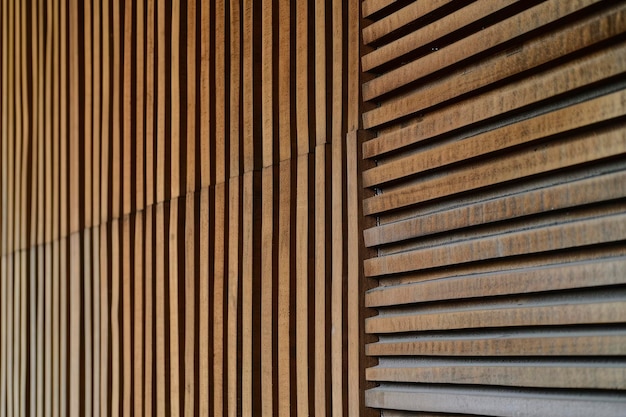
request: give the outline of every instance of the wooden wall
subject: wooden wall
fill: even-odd
[[[362,415],[360,308],[361,303],[358,161],[359,89],[359,36],[359,2],[338,0],[95,1],[65,0],[3,0],[0,12],[2,145],[1,158],[0,416],[149,416],[182,415],[221,416]]]
[[[622,1],[406,1],[366,0],[361,4],[367,21],[361,33],[367,47],[361,63],[369,78],[363,82],[363,125],[374,137],[363,144],[363,156],[377,165],[363,171],[363,185],[377,194],[364,199],[364,213],[378,222],[364,231],[365,244],[379,255],[365,261],[365,275],[381,284],[366,295],[366,305],[378,310],[377,316],[366,319],[365,331],[379,340],[367,345],[367,354],[381,361],[366,371],[367,379],[379,385],[366,392],[366,404],[383,410],[385,416],[468,415],[511,416],[620,416],[626,413],[626,88],[626,3]]]

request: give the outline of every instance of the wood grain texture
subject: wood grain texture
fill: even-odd
[[[369,135],[363,145],[362,178],[366,193],[361,205],[369,226],[363,230],[364,245],[374,250],[362,264],[373,288],[366,291],[364,305],[377,311],[365,320],[365,333],[373,337],[365,346],[365,356],[376,361],[364,373],[374,388],[365,390],[365,404],[392,416],[433,415],[585,415],[590,412],[616,416],[623,407],[623,267],[623,152],[619,148],[624,128],[623,67],[624,3],[591,1],[519,3],[479,1],[461,4],[411,2],[401,3],[367,0],[361,6],[368,23],[361,31],[365,44],[362,66],[363,125]]]

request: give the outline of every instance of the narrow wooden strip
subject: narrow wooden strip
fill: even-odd
[[[6,288],[7,292],[6,323],[6,332],[7,336],[6,351],[7,358],[6,363],[6,377],[7,381],[6,386],[6,412],[8,416],[14,415],[14,400],[15,380],[14,371],[15,367],[14,344],[14,270],[14,254],[12,253],[5,258],[7,263],[6,274],[7,284]]]
[[[68,255],[69,243],[67,237],[62,237],[60,243],[60,252],[59,256],[60,260],[59,269],[59,315],[60,319],[59,328],[59,354],[60,358],[59,363],[59,415],[64,416],[68,415],[68,367],[69,359],[68,352],[69,318],[68,297],[69,259]],[[36,294],[39,296],[39,286]],[[38,377],[38,381],[43,380]],[[38,393],[43,391],[38,389]],[[38,364],[37,368],[41,368]],[[40,311],[38,307],[37,311]]]
[[[201,228],[202,224],[195,224],[195,198],[201,194],[188,193],[185,200],[185,226],[184,235],[185,255],[184,294],[184,377],[184,416],[194,415],[195,411],[195,403],[194,399],[196,392],[195,369],[196,345],[196,341],[199,335],[196,334],[196,326],[197,318],[196,309],[202,310],[202,306],[196,306],[196,298],[200,288],[196,287],[196,277],[198,273],[196,269],[196,228]],[[205,340],[200,344],[206,345]],[[208,280],[208,276],[203,279]]]
[[[297,308],[295,312],[296,330],[295,338],[296,356],[296,410],[299,415],[309,415],[309,383],[310,379],[309,372],[309,313],[310,309],[309,302],[309,273],[310,269],[309,260],[310,225],[309,216],[309,203],[310,199],[309,192],[309,154],[297,157],[295,198],[296,202],[295,215],[295,255],[296,260],[295,277],[295,301]]]
[[[343,72],[347,69],[343,67],[344,46],[343,31],[344,23],[343,0],[333,0],[331,4],[332,21],[332,66],[331,143],[331,229],[332,237],[330,242],[332,254],[331,277],[331,326],[332,326],[330,359],[331,363],[331,416],[336,417],[343,416],[346,402],[347,386],[347,365],[345,355],[345,333],[346,317],[344,313],[344,301],[346,297],[344,279],[346,260],[346,246],[344,225],[342,218],[345,209],[344,156],[345,127],[343,122],[344,108],[344,81]]]
[[[156,177],[155,168],[156,155],[155,151],[157,124],[155,120],[156,115],[155,97],[158,92],[155,80],[155,31],[157,24],[157,19],[155,13],[155,9],[154,0],[146,0],[146,69],[145,132],[145,204],[147,208],[155,203]]]
[[[146,107],[148,90],[152,94],[152,86],[146,84],[146,61],[147,57],[146,50],[146,25],[145,20],[146,18],[145,1],[140,1],[136,3],[136,9],[134,17],[134,24],[136,29],[135,60],[136,71],[135,90],[135,149],[134,172],[132,176],[135,178],[135,210],[140,211],[145,208],[146,183],[145,172],[146,166],[144,153],[146,148],[145,144],[147,128]],[[140,399],[136,409],[136,415],[142,414],[141,405],[142,403]]]
[[[330,212],[329,174],[331,174],[329,165],[330,157],[330,145],[316,145],[315,166],[315,367],[314,371],[315,379],[315,415],[325,416],[330,404],[330,385],[328,381],[329,369],[328,353],[329,325],[330,319],[329,315],[330,295],[330,261],[331,253],[327,241],[330,231],[328,219]]]
[[[610,331],[604,332],[599,331],[585,333],[563,332],[556,334],[549,332],[538,334],[511,333],[507,334],[502,333],[481,337],[477,335],[473,337],[457,338],[448,337],[427,339],[414,337],[410,340],[382,341],[366,345],[366,351],[368,355],[379,356],[477,356],[597,356],[624,355],[626,351],[626,335],[621,332]]]
[[[122,332],[121,342],[122,352],[122,361],[123,367],[121,371],[122,411],[122,415],[126,417],[130,417],[133,407],[133,399],[132,395],[133,383],[132,339],[131,334],[133,323],[132,296],[132,291],[131,282],[136,281],[132,273],[131,262],[133,262],[132,255],[133,255],[131,243],[131,220],[130,215],[124,215],[121,225],[122,229],[121,244],[121,288],[121,312],[120,317]]]
[[[144,319],[144,372],[143,376],[144,380],[143,402],[144,406],[144,417],[151,417],[155,408],[154,400],[156,391],[155,386],[155,371],[156,366],[155,357],[155,318],[156,314],[155,301],[155,279],[156,275],[154,270],[155,260],[154,253],[156,238],[154,234],[155,212],[153,205],[147,205],[145,213],[145,267],[144,292],[145,296],[144,301],[145,308]]]
[[[101,167],[102,163],[101,158],[102,152],[101,148],[103,144],[102,133],[102,114],[104,113],[103,102],[103,97],[106,93],[103,89],[103,80],[102,75],[103,71],[102,40],[102,23],[103,17],[101,7],[101,2],[92,6],[93,32],[93,83],[92,130],[91,134],[92,148],[92,160],[91,164],[92,168],[92,201],[87,200],[87,204],[92,204],[92,222],[95,227],[101,223],[100,211],[101,199]],[[94,402],[94,415],[98,415],[99,411],[99,406]],[[98,242],[100,238],[94,238],[94,243]],[[94,290],[99,286],[95,285]]]
[[[156,37],[155,41],[157,45],[156,58],[157,62],[155,71],[156,85],[156,149],[154,149],[154,162],[156,173],[156,182],[155,203],[162,203],[165,199],[165,146],[166,136],[165,125],[166,121],[165,114],[166,97],[165,72],[166,61],[165,50],[165,36],[166,32],[165,19],[165,2],[157,2],[156,7]]]
[[[261,359],[260,367],[261,377],[261,396],[262,400],[261,413],[263,417],[273,416],[276,405],[274,401],[276,367],[274,361],[276,349],[274,344],[276,328],[275,317],[275,278],[277,266],[275,261],[276,257],[275,243],[278,239],[274,232],[276,227],[275,218],[275,183],[274,166],[264,167],[262,173],[262,192],[261,197],[262,201],[261,260]]]
[[[120,328],[122,323],[120,323],[120,281],[122,273],[122,261],[120,252],[121,248],[120,230],[122,226],[118,220],[114,219],[111,223],[111,250],[110,261],[111,269],[109,274],[110,278],[110,289],[106,289],[111,293],[110,306],[110,343],[111,347],[110,358],[111,363],[110,390],[110,408],[112,413],[122,414],[122,403],[120,397],[122,393],[123,375],[124,369],[121,368],[122,355],[120,355]]]
[[[259,136],[255,130],[257,126],[255,118],[255,99],[257,86],[254,79],[256,72],[261,67],[254,61],[255,47],[255,27],[259,25],[254,20],[253,0],[243,0],[240,13],[241,40],[241,64],[242,68],[241,81],[241,93],[242,99],[241,106],[242,120],[241,133],[243,138],[241,151],[242,157],[242,163],[241,172],[246,173],[251,171],[256,168],[255,161],[259,159],[255,153],[256,149],[255,141]]]
[[[108,253],[109,225],[100,225],[99,236],[100,241],[99,246],[100,250],[99,255],[99,262],[100,310],[100,365],[100,416],[108,416],[109,406],[109,401],[108,388],[109,380],[108,363],[110,355],[108,346],[109,342],[109,264],[110,256]]]
[[[310,138],[314,135],[309,130],[309,119],[313,110],[309,108],[309,65],[310,67],[309,58],[310,54],[308,46],[309,45],[308,32],[308,10],[309,6],[307,1],[296,2],[295,11],[295,32],[293,36],[295,39],[295,73],[291,76],[295,78],[295,94],[296,106],[295,111],[297,154],[298,156],[310,153]]]
[[[420,202],[427,201],[447,195],[451,195],[459,192],[472,190],[532,175],[549,172],[553,170],[577,165],[583,163],[623,154],[626,150],[626,133],[620,129],[615,130],[597,131],[594,138],[584,134],[571,140],[558,140],[544,145],[540,152],[530,149],[494,160],[487,161],[451,172],[444,177],[424,181],[397,191],[393,191],[364,200],[364,213],[369,215],[392,209],[396,209]]]
[[[228,65],[226,50],[227,29],[225,11],[225,0],[216,1],[215,8],[215,137],[210,140],[214,140],[215,152],[215,184],[224,183],[230,174],[227,170],[229,154],[228,153],[228,147],[230,139],[227,124],[227,93],[226,88],[229,79],[227,71]]]
[[[398,286],[381,287],[368,293],[366,297],[366,305],[371,307],[463,298],[481,297],[510,294],[518,294],[609,285],[623,284],[626,279],[626,258],[619,258],[596,261],[577,262],[569,264],[560,264],[537,268],[528,268],[510,271],[498,272],[449,278]]]
[[[93,404],[94,358],[93,354],[92,301],[92,281],[93,277],[92,272],[93,261],[92,254],[92,228],[86,228],[83,232],[83,269],[82,274],[83,306],[83,341],[84,360],[83,369],[83,381],[84,400],[82,408],[82,412],[86,414],[93,414]]]
[[[208,54],[208,51],[203,51],[202,45],[198,46],[197,31],[197,7],[196,0],[187,1],[187,16],[181,16],[184,25],[183,29],[186,36],[186,53],[187,59],[184,73],[185,72],[187,91],[187,103],[183,103],[181,98],[181,107],[186,107],[185,111],[186,117],[186,132],[180,132],[186,136],[186,155],[181,155],[184,159],[183,166],[185,170],[186,183],[183,187],[187,193],[196,191],[197,187],[196,183],[197,171],[202,171],[203,156],[207,150],[202,148],[197,149],[196,145],[197,133],[196,120],[198,113],[202,111],[196,90],[197,84],[203,87],[202,80],[198,83],[197,79],[197,60],[198,62],[197,50]],[[199,66],[201,74],[208,75],[208,69],[204,69],[205,64],[208,68],[209,62],[203,62],[202,55],[200,55]],[[209,113],[208,108],[199,118],[202,127],[202,117],[208,117]],[[207,164],[210,157],[206,154]],[[206,7],[210,9],[211,5],[207,3]],[[205,36],[211,36],[207,32]],[[198,152],[199,157],[195,158]]]
[[[124,184],[122,183],[124,162],[122,159],[123,153],[124,125],[127,125],[126,120],[124,103],[125,99],[123,88],[123,79],[119,79],[123,76],[124,69],[122,52],[123,45],[120,37],[124,30],[123,22],[121,22],[121,3],[113,0],[112,5],[112,28],[113,32],[112,37],[113,43],[112,52],[113,70],[112,79],[112,146],[111,163],[112,167],[111,182],[111,211],[110,216],[114,219],[120,219],[123,213],[124,195]]]
[[[137,140],[133,137],[132,126],[132,117],[136,102],[132,102],[132,81],[133,63],[131,59],[133,50],[132,40],[133,24],[133,7],[131,1],[124,1],[124,21],[120,22],[123,35],[121,47],[123,51],[123,56],[120,56],[123,64],[121,92],[122,104],[121,102],[122,120],[120,154],[120,184],[119,186],[121,202],[121,209],[120,216],[124,216],[130,213],[132,204],[131,197],[131,185],[135,180],[133,166],[134,162],[131,157],[131,141]],[[128,406],[124,406],[126,411]]]
[[[196,65],[196,56],[191,57],[191,48],[200,48],[200,74],[196,73],[194,68],[190,70],[194,76],[189,79],[189,91],[191,91],[191,84],[196,83],[195,78],[199,76],[200,92],[199,107],[200,117],[200,142],[199,157],[193,157],[201,172],[201,190],[212,184],[211,173],[216,163],[215,155],[211,155],[211,137],[212,127],[215,123],[214,117],[217,110],[215,105],[217,98],[211,95],[216,95],[217,85],[215,91],[211,91],[211,83],[215,78],[215,64],[218,58],[214,56],[215,50],[210,47],[217,37],[215,15],[216,6],[213,2],[205,3],[193,1],[193,4],[188,4],[188,11],[190,21],[192,13],[200,13],[200,38],[189,46],[188,57],[188,67]],[[195,25],[190,25],[188,29],[195,28]],[[190,130],[192,125],[188,122]]]
[[[171,415],[175,416],[179,416],[181,412],[181,393],[180,362],[179,318],[180,314],[179,305],[179,274],[178,270],[179,230],[178,226],[179,216],[178,211],[179,203],[179,199],[172,199],[170,203],[169,211],[170,215],[169,222],[169,231],[164,231],[169,240],[169,254],[165,255],[169,257],[169,316],[164,319],[169,322],[169,373],[170,383],[168,397]]]
[[[144,227],[145,216],[143,211],[145,207],[145,160],[144,156],[145,146],[145,101],[146,89],[144,84],[145,78],[145,27],[145,2],[141,1],[136,4],[135,22],[136,32],[136,105],[135,158],[134,165],[135,171],[133,175],[136,181],[135,204],[136,215],[135,219],[133,240],[134,252],[133,306],[133,374],[134,378],[133,389],[133,409],[134,416],[141,417],[144,413],[144,372],[145,368],[144,357],[144,306],[145,256]]]
[[[360,255],[360,245],[361,227],[359,222],[360,216],[360,187],[358,179],[359,172],[358,165],[359,154],[358,149],[359,143],[356,131],[352,131],[347,134],[346,141],[346,176],[347,200],[346,211],[353,214],[347,216],[347,299],[346,303],[347,317],[347,349],[348,387],[348,398],[349,416],[356,417],[361,416],[361,369],[360,352],[362,340],[360,328],[361,318],[360,310],[361,290],[360,286],[362,259]]]
[[[242,82],[242,29],[241,6],[239,0],[229,0],[229,4],[230,68],[229,98],[230,102],[229,114],[230,124],[228,127],[230,137],[229,146],[229,178],[233,178],[243,173],[242,154],[243,156],[242,142],[244,126],[240,124],[240,116],[242,113],[242,99],[243,95]]]
[[[212,269],[215,254],[212,250],[213,246],[210,241],[212,230],[210,230],[211,219],[215,214],[211,206],[210,192],[208,188],[203,188],[200,195],[199,250],[195,252],[199,266],[199,282],[198,286],[199,312],[198,316],[199,326],[197,344],[199,348],[198,370],[199,378],[198,384],[199,408],[198,412],[201,417],[209,417],[213,411],[213,396],[212,387],[214,371],[212,367],[213,347],[213,335],[215,331],[213,327],[213,320],[214,296],[213,291],[214,273]],[[196,227],[192,225],[195,234]]]
[[[155,266],[154,273],[155,277],[154,304],[156,313],[154,326],[156,334],[155,339],[155,387],[156,397],[155,412],[158,417],[164,417],[166,414],[166,391],[165,346],[165,305],[166,301],[165,286],[166,273],[165,268],[165,241],[168,232],[165,228],[164,221],[165,223],[164,203],[158,203],[155,210],[156,222],[154,230],[155,248]]]
[[[367,333],[390,333],[416,331],[462,329],[467,328],[534,326],[556,325],[593,324],[606,324],[623,322],[626,315],[626,303],[619,301],[589,302],[585,300],[575,303],[548,305],[477,309],[462,311],[452,311],[432,313],[376,316],[365,320],[365,328]]]
[[[170,142],[170,199],[178,198],[181,194],[181,183],[180,142],[185,132],[181,132],[181,103],[180,74],[180,25],[181,19],[180,2],[176,1],[171,3],[171,61],[167,64],[171,70],[171,79],[170,92],[171,96],[170,121],[170,135],[168,139]]]
[[[84,39],[83,48],[84,87],[83,116],[83,136],[82,140],[84,149],[83,161],[84,167],[83,171],[84,181],[82,199],[81,203],[83,207],[84,219],[84,227],[89,228],[93,225],[92,196],[92,177],[93,173],[92,166],[92,142],[93,124],[94,90],[94,83],[93,74],[95,67],[92,53],[94,49],[94,35],[92,27],[92,3],[85,3],[82,16],[76,16],[83,21],[83,34]],[[91,410],[91,398],[85,397],[85,405],[86,409]],[[49,155],[53,154],[50,150]],[[50,174],[50,182],[52,177]]]
[[[369,44],[425,16],[450,2],[450,0],[437,0],[428,2],[415,1],[407,5],[395,12],[378,20],[363,28],[362,35],[364,44]],[[367,3],[372,3],[369,1],[364,1],[362,7],[365,15],[366,7],[372,7]]]
[[[474,136],[464,140],[444,145],[395,160],[389,163],[378,166],[363,172],[363,182],[365,187],[370,187],[429,170],[444,167],[453,163],[467,160],[494,152],[504,150],[517,145],[526,144],[536,140],[626,115],[626,92],[621,91],[567,107],[529,119]]]
[[[391,387],[384,386],[365,391],[365,400],[367,407],[388,408],[401,410],[463,413],[469,413],[483,415],[500,414],[502,410],[524,410],[526,416],[534,417],[549,415],[556,417],[584,417],[590,415],[619,416],[623,413],[624,401],[621,397],[598,394],[564,394],[556,392],[550,392],[546,393],[510,391],[495,388],[490,390],[456,389],[419,388],[413,387]]]
[[[365,18],[376,12],[377,12],[390,5],[395,4],[397,0],[363,0],[361,8],[362,8],[362,14],[364,18]]]
[[[453,208],[371,228],[363,231],[365,244],[370,247],[451,230],[542,213],[549,210],[556,210],[625,197],[626,193],[626,172],[618,172],[604,175],[527,191],[479,202],[465,206]]]
[[[102,16],[102,107],[101,130],[101,151],[100,174],[100,223],[103,224],[109,220],[110,214],[108,209],[109,199],[109,166],[110,162],[109,147],[111,139],[110,124],[111,120],[110,109],[111,97],[110,63],[111,57],[110,36],[111,26],[110,28],[109,13],[110,5],[109,0],[102,0],[101,10]],[[103,417],[106,414],[102,413]]]
[[[227,416],[235,417],[241,413],[241,394],[240,373],[241,369],[240,350],[242,334],[240,324],[241,293],[240,288],[241,267],[240,244],[242,237],[242,229],[240,213],[241,203],[240,195],[241,177],[233,177],[229,180],[228,195],[228,231],[229,235],[227,265],[227,287],[228,295],[226,303],[227,312],[226,357],[226,390]]]
[[[364,262],[365,275],[372,276],[410,271],[417,267],[423,269],[461,262],[467,262],[561,249],[621,240],[626,236],[626,227],[623,223],[626,216],[621,214],[597,218],[585,219],[574,222],[528,230],[524,230],[503,235],[496,235],[483,238],[448,244],[443,246],[407,252],[376,258],[369,259]]]
[[[101,308],[101,291],[100,284],[101,280],[100,238],[102,226],[97,226],[92,229],[92,257],[93,261],[92,270],[92,288],[93,310],[92,322],[93,340],[93,404],[92,411],[94,417],[100,417],[101,413],[101,403],[108,399],[101,395]],[[58,274],[57,270],[58,266],[58,247],[53,243],[53,282],[58,282]],[[55,301],[53,300],[53,324],[56,322],[54,317],[58,317],[58,311],[55,316]],[[54,369],[57,364],[53,364],[53,378],[57,380],[58,371]],[[53,298],[58,296],[58,283],[56,290],[53,283]],[[53,356],[58,363],[57,356],[54,352],[56,344],[53,338]],[[53,403],[58,396],[53,389]],[[100,218],[94,214],[94,219]]]
[[[226,372],[225,368],[226,358],[225,338],[226,326],[226,318],[225,314],[228,294],[225,277],[227,272],[225,263],[227,252],[227,244],[229,240],[227,211],[228,207],[226,200],[226,184],[222,182],[215,185],[215,214],[214,225],[215,229],[214,240],[214,285],[213,289],[214,299],[214,313],[213,326],[214,330],[213,345],[213,372],[214,378],[212,382],[214,401],[214,409],[215,415],[224,415],[226,399],[225,393],[226,385]]]
[[[241,242],[242,240],[241,257],[241,342],[242,347],[241,368],[240,367],[242,388],[241,399],[241,409],[242,415],[252,415],[254,410],[254,395],[253,391],[256,387],[253,380],[254,375],[253,350],[253,339],[255,330],[253,326],[253,288],[254,284],[253,267],[254,238],[253,233],[254,210],[253,197],[253,172],[245,172],[243,175],[242,194]]]
[[[420,138],[425,138],[444,133],[471,123],[475,123],[497,114],[502,114],[542,100],[619,74],[624,72],[624,62],[616,57],[624,53],[624,44],[619,44],[607,50],[603,49],[547,71],[524,79],[520,82],[500,88],[476,97],[430,113],[420,123]],[[401,99],[393,100],[363,115],[365,128],[370,128],[413,113],[416,109],[411,98]],[[379,152],[366,151],[364,147],[364,156],[369,157]],[[392,140],[386,148],[397,148],[397,142]],[[368,142],[366,147],[373,146],[377,140]],[[473,108],[474,112],[465,112],[469,105]],[[412,137],[411,142],[416,142]],[[591,74],[591,68],[595,69]]]
[[[69,306],[69,358],[73,358],[69,362],[69,416],[77,416],[81,415],[80,402],[80,377],[81,359],[80,361],[81,340],[83,336],[80,326],[80,318],[83,313],[81,304],[80,282],[81,278],[80,263],[82,255],[82,249],[80,246],[80,237],[79,233],[73,233],[70,237],[70,252],[72,255],[69,259],[69,299],[73,301]]]
[[[328,68],[332,60],[329,56],[330,51],[327,46],[328,40],[328,23],[331,13],[327,8],[327,2],[324,0],[315,0],[315,28],[314,32],[315,38],[315,53],[314,57],[315,75],[315,128],[316,146],[330,142],[330,135],[327,120],[330,107],[330,96],[327,92],[331,79],[328,75]]]
[[[274,15],[276,7],[276,0],[262,0],[262,21],[261,25],[262,49],[261,87],[262,103],[261,113],[262,121],[262,166],[266,168],[274,164],[277,155],[274,146],[274,133],[276,129],[275,122],[276,115],[275,108],[275,83],[276,64],[274,61],[274,50],[276,47],[274,40],[276,36],[276,26],[274,23]],[[264,399],[268,398],[264,395]]]
[[[278,318],[276,331],[278,336],[277,357],[278,402],[277,407],[278,415],[282,417],[289,416],[293,399],[292,394],[291,363],[290,346],[292,342],[290,327],[292,310],[290,301],[292,289],[291,272],[292,262],[287,260],[291,259],[291,233],[291,204],[292,199],[291,178],[292,173],[291,160],[280,161],[279,167],[278,210],[278,259],[285,260],[278,264],[277,300]]]
[[[291,75],[293,70],[291,66],[291,45],[292,39],[291,14],[291,5],[289,0],[278,0],[278,52],[277,71],[278,75],[277,88],[278,112],[278,160],[281,162],[291,157],[293,140],[295,135],[292,129],[292,108]]]
[[[379,95],[392,90],[426,75],[450,66],[459,61],[483,52],[542,27],[591,5],[598,0],[575,0],[566,4],[542,3],[477,32],[454,43],[391,71],[367,83],[367,88]],[[426,45],[485,16],[499,12],[513,3],[507,0],[500,1],[475,2],[447,16],[374,51],[363,57],[363,69],[367,71]]]
[[[38,381],[37,377],[38,367],[38,343],[39,345],[38,320],[37,263],[37,246],[32,245],[29,251],[29,322],[30,328],[29,343],[30,345],[29,376],[31,383],[29,407],[33,416],[38,416]],[[53,325],[57,324],[53,329],[53,355],[54,359],[53,368],[53,380],[58,381],[58,365],[55,367],[54,363],[58,364],[59,359],[58,356],[58,343],[58,293],[57,291],[56,305],[53,304],[53,313],[56,307],[57,314],[55,322],[53,317]],[[4,339],[6,337],[4,332],[6,327],[2,319],[5,315],[4,308],[0,307],[0,336],[0,348],[5,350]],[[3,306],[6,305],[4,294],[6,284],[2,281],[0,288],[0,299]],[[0,355],[0,363],[2,367],[0,371],[0,381],[2,381],[5,365],[5,360],[4,355]],[[0,279],[4,279],[4,274],[0,271]],[[0,390],[4,391],[4,385],[0,385]],[[58,274],[56,274],[57,282],[58,284]],[[4,263],[4,257],[0,262]],[[56,401],[58,403],[58,397]]]

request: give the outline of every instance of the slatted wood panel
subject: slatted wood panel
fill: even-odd
[[[0,320],[0,416],[240,416],[357,416],[375,412],[364,408],[361,360],[363,354],[361,309],[363,305],[360,219],[352,214],[360,212],[359,151],[359,1],[327,0],[100,1],[2,0],[0,10],[1,203]]]
[[[431,415],[550,416],[623,415],[626,405],[626,341],[624,337],[626,318],[626,187],[625,141],[626,89],[626,3],[619,1],[546,1],[402,2],[367,0],[362,2],[363,29],[362,92],[365,103],[361,121],[372,137],[362,144],[363,159],[375,165],[362,171],[363,187],[376,194],[363,200],[363,213],[377,224],[363,230],[365,245],[377,253],[363,262],[365,276],[379,286],[366,293],[365,306],[376,309],[378,314],[365,319],[365,332],[378,340],[366,345],[367,355],[379,362],[365,371],[366,379],[378,386],[366,391],[365,403],[388,416]]]

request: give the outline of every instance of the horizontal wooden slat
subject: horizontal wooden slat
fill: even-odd
[[[577,360],[513,360],[421,359],[382,360],[378,366],[366,369],[366,378],[371,381],[472,384],[510,386],[565,388],[624,389],[626,385],[626,363],[622,360],[603,360],[599,361]]]
[[[363,0],[362,6],[362,16],[367,17],[374,13],[375,13],[395,3],[399,0]]]
[[[622,416],[626,401],[622,396],[599,393],[586,393],[538,392],[534,390],[478,389],[466,388],[412,387],[404,385],[385,384],[380,387],[366,391],[365,398],[366,404],[371,407],[415,411],[466,413],[485,415],[515,417],[521,416],[528,417],[586,417],[594,415],[610,417]]]
[[[618,214],[597,218],[584,219],[575,222],[559,224],[552,226],[501,234],[451,243],[436,247],[400,253],[366,260],[364,266],[366,276],[377,276],[443,266],[453,264],[549,251],[619,241],[626,239],[626,214]]]
[[[520,307],[514,305],[489,308],[476,308],[472,310],[440,311],[433,313],[397,314],[381,315],[366,319],[366,333],[390,333],[435,330],[442,330],[499,327],[573,325],[594,323],[601,324],[607,324],[618,323],[626,321],[626,301],[611,301],[601,302],[595,300],[576,303],[570,302],[551,305],[536,305]]]
[[[407,95],[406,100],[410,100],[415,108],[423,110],[446,101],[502,81],[545,64],[621,34],[626,31],[626,5],[618,4],[607,12],[592,14],[575,24],[545,36],[522,43],[519,48],[496,54],[476,64],[471,64],[443,78],[419,88]],[[363,85],[363,100],[372,100],[391,91],[386,84],[378,84],[376,79]],[[452,82],[456,88],[449,88]]]
[[[497,13],[516,2],[513,0],[499,0],[495,1],[475,1],[453,13],[448,14],[426,26],[410,33],[363,56],[362,61],[363,71],[369,71],[429,44],[434,43],[444,37],[492,14]],[[405,74],[399,70],[392,70],[379,77],[380,81],[376,84],[383,84],[392,77],[387,74]],[[374,80],[362,84],[365,90]],[[437,47],[433,47],[432,51],[437,51]]]
[[[453,194],[477,189],[509,181],[606,158],[619,156],[626,152],[626,132],[619,126],[607,131],[596,131],[594,135],[582,134],[570,140],[566,139],[557,140],[536,148],[530,148],[516,154],[506,156],[493,160],[484,161],[478,164],[450,172],[445,176],[423,181],[400,190],[384,193],[364,200],[364,213],[368,215],[401,208]]]
[[[415,1],[386,17],[371,24],[363,29],[362,34],[364,43],[368,44],[377,40],[404,26],[421,18],[446,4],[451,2],[451,0],[432,0],[428,2]],[[369,1],[365,1],[363,4],[364,9]]]
[[[507,150],[515,146],[530,143],[537,140],[593,124],[602,122],[626,115],[626,89],[586,101],[516,123],[508,125],[462,140],[439,146],[406,156],[378,166],[363,172],[363,186],[371,187],[412,175],[435,169],[440,169],[457,162],[467,161],[477,157]]]
[[[425,138],[448,132],[452,130],[521,108],[578,88],[618,75],[626,71],[625,48],[623,43],[609,49],[602,49],[586,56],[524,79],[518,83],[508,85],[445,108],[427,114],[420,123],[420,137]],[[363,114],[364,127],[372,128],[419,111],[421,102],[419,94],[391,100],[374,109]],[[364,156],[369,157],[383,152],[364,151]],[[433,121],[440,126],[432,125]],[[380,137],[373,141],[381,141]],[[471,113],[466,110],[472,108]]]
[[[382,336],[380,341],[366,345],[366,351],[367,355],[386,356],[509,356],[606,356],[626,354],[626,331],[613,329],[607,330],[582,330],[542,331],[535,329],[531,330],[488,332],[458,335],[450,334],[443,336],[412,336],[403,338],[390,336]]]
[[[427,213],[404,220],[386,224],[364,230],[364,239],[366,246],[375,246],[433,234],[443,232],[447,230],[458,229],[531,215],[549,211],[560,210],[572,207],[626,197],[626,172],[616,172],[604,175],[516,193],[431,213]]]
[[[525,268],[517,270],[478,274],[427,281],[404,285],[384,287],[380,287],[366,294],[366,306],[375,307],[433,301],[537,292],[622,284],[626,283],[626,257],[595,261],[589,261],[566,264],[558,264],[535,268]]]
[[[462,39],[455,43],[386,73],[364,84],[364,88],[376,90],[380,88],[389,91],[428,75],[521,36],[598,2],[600,0],[578,0],[565,2],[545,2]],[[395,42],[378,49],[363,57],[363,70],[368,71],[391,60],[399,57],[419,47],[435,41],[450,32],[510,5],[510,1],[478,1],[432,24],[420,31],[416,31]]]

